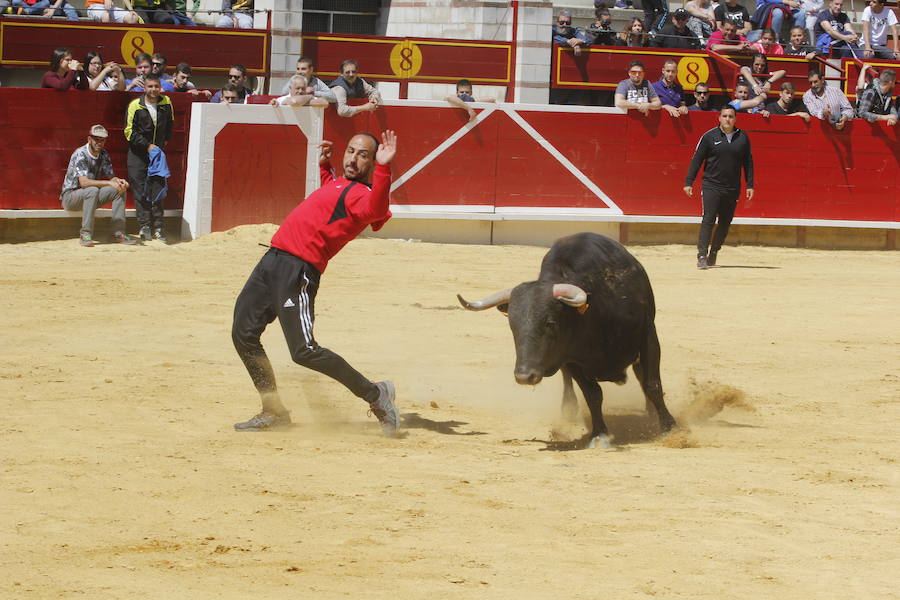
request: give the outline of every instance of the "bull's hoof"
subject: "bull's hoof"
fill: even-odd
[[[611,439],[609,435],[605,434],[601,434],[590,438],[586,446],[587,449],[593,449],[597,448],[604,449],[612,449]]]

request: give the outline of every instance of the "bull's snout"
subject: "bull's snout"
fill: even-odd
[[[514,371],[515,378],[518,384],[525,385],[537,385],[542,379],[542,373],[533,369],[527,369],[519,368]]]

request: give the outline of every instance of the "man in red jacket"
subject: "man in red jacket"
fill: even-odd
[[[234,424],[237,431],[258,431],[286,425],[291,422],[289,413],[280,401],[272,368],[260,341],[261,332],[278,317],[293,359],[296,363],[332,377],[370,405],[370,409],[379,420],[386,435],[395,435],[399,427],[399,414],[394,404],[395,388],[390,381],[371,382],[335,353],[318,345],[313,336],[314,304],[320,278],[330,259],[369,225],[376,231],[389,221],[390,164],[396,152],[397,137],[392,130],[383,132],[382,144],[370,133],[357,133],[349,142],[343,158],[343,177],[336,177],[330,163],[332,142],[321,142],[319,159],[321,187],[295,207],[272,238],[271,247],[255,268],[236,301],[232,333],[233,342],[262,398],[262,412],[245,422]]]

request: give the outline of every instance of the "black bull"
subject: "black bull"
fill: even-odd
[[[562,369],[565,381],[562,409],[569,414],[578,414],[570,379],[580,386],[591,414],[592,426],[588,445],[609,445],[608,431],[602,416],[602,392],[598,381],[625,382],[627,368],[630,364],[640,383],[648,405],[653,404],[663,431],[668,431],[677,425],[664,402],[660,373],[660,347],[655,327],[655,309],[654,296],[647,274],[639,262],[618,242],[597,234],[581,233],[557,240],[543,259],[538,279],[498,292],[479,302],[468,302],[458,295],[461,305],[470,310],[484,310],[495,306],[508,315],[516,350],[515,378],[518,383],[533,385]]]

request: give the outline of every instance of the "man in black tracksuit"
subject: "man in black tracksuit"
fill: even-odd
[[[162,200],[147,199],[147,173],[150,160],[149,152],[155,148],[163,149],[171,136],[173,124],[173,107],[169,98],[161,94],[161,83],[158,74],[151,73],[145,76],[144,94],[130,102],[128,108],[124,133],[128,143],[127,165],[130,185],[133,195],[142,240],[156,239],[165,242],[166,240],[163,224],[164,209]]]
[[[719,118],[720,126],[706,132],[699,140],[685,180],[684,191],[689,198],[693,195],[693,183],[701,166],[705,163],[702,185],[702,203],[703,213],[698,242],[698,268],[705,269],[716,264],[717,253],[723,244],[733,217],[740,192],[740,175],[743,167],[746,181],[746,199],[751,200],[754,190],[754,171],[750,141],[746,133],[735,127],[736,113],[733,107],[726,106],[721,109]],[[717,217],[718,222],[710,249],[710,236]]]

